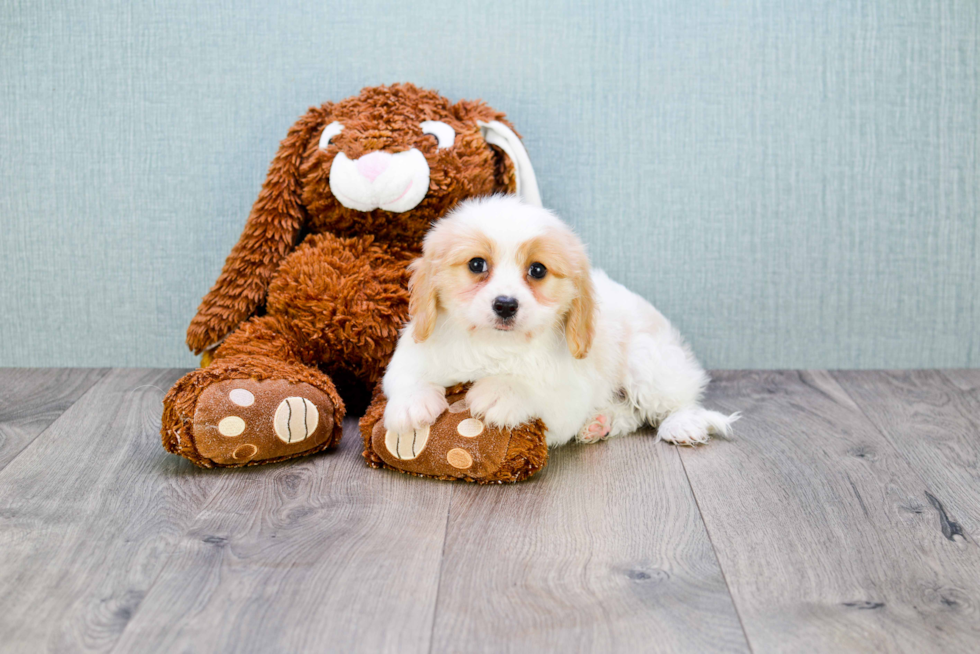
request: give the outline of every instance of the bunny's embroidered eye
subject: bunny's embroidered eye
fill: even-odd
[[[454,143],[455,137],[455,132],[451,126],[439,121],[425,121],[420,124],[423,134],[434,136],[437,140],[437,148],[442,149],[451,147]]]
[[[335,136],[339,135],[343,128],[343,125],[336,121],[334,121],[327,125],[322,132],[319,144],[319,148],[325,150]]]
[[[475,257],[468,262],[468,266],[470,271],[476,274],[480,274],[488,272],[488,265],[485,259],[477,257]]]

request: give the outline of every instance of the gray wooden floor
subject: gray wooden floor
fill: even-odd
[[[160,401],[181,370],[7,370],[0,372],[0,651],[207,652],[734,651],[979,651],[980,639],[980,371],[852,372],[729,372],[716,374],[706,404],[745,414],[733,439],[690,450],[659,443],[649,434],[555,451],[546,471],[520,485],[484,487],[419,479],[364,467],[353,421],[339,451],[278,465],[208,472],[163,451],[158,437]]]

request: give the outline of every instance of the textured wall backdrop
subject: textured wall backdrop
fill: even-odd
[[[356,93],[361,86],[405,80],[438,89],[451,99],[481,97],[508,114],[525,136],[545,201],[579,229],[599,266],[653,301],[680,327],[710,367],[899,367],[980,365],[980,139],[980,4],[974,0],[879,0],[864,2],[728,1],[529,2],[454,0],[403,2],[312,0],[258,1],[6,0],[0,17],[0,365],[194,365],[183,344],[184,330],[239,233],[279,141],[307,106]]]

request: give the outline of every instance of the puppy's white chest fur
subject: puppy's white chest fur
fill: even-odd
[[[509,426],[515,426],[527,418],[540,417],[546,424],[549,444],[561,444],[573,437],[594,414],[597,407],[614,392],[605,375],[600,374],[591,355],[582,360],[572,357],[560,332],[550,331],[529,337],[519,334],[472,334],[460,329],[448,318],[439,322],[431,338],[432,345],[438,344],[438,352],[431,352],[436,360],[426,379],[439,387],[470,381],[478,382],[468,398],[471,407],[482,413],[496,405],[497,413],[521,418]]]

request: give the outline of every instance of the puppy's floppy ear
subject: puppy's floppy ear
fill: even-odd
[[[414,261],[409,267],[411,274],[409,285],[410,294],[409,309],[413,327],[413,337],[416,342],[422,342],[431,336],[435,325],[438,309],[437,291],[434,277],[435,271],[435,264],[424,255]]]
[[[516,193],[527,203],[541,208],[542,204],[535,174],[526,150],[517,134],[505,124],[499,120],[485,121],[477,121],[481,134],[488,144],[496,146],[506,154],[514,167],[516,182]]]
[[[588,262],[583,251],[581,254],[582,260],[576,271],[571,277],[576,293],[566,317],[565,324],[565,333],[568,349],[577,360],[586,357],[591,348],[595,332],[594,321],[596,308],[595,303],[595,293],[591,278]]]

